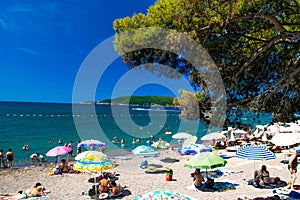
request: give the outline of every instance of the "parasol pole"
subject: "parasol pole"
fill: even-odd
[[[255,178],[255,159],[254,162],[254,169],[253,174],[254,178],[253,181]]]

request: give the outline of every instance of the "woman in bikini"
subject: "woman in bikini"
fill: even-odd
[[[194,185],[197,189],[201,189],[202,187],[202,181],[204,180],[201,174],[200,169],[196,169],[194,173],[192,173],[194,184]]]
[[[110,181],[108,180],[108,176],[105,172],[103,175],[103,177],[100,182],[99,190],[100,194],[103,193],[108,193],[108,188]]]
[[[63,173],[68,173],[70,169],[70,168],[67,161],[65,160],[67,159],[62,159],[62,162],[60,166],[60,171]]]

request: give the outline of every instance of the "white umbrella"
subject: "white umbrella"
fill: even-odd
[[[99,151],[85,151],[79,154],[73,159],[78,160],[85,158],[85,157],[90,155],[97,156],[106,156],[106,155]]]
[[[239,129],[232,131],[236,134],[247,134],[247,132],[243,130]]]
[[[214,139],[216,140],[221,139],[225,139],[226,137],[225,138],[224,132],[214,132],[210,133],[201,137],[201,140],[214,140]],[[226,132],[227,134],[227,131]]]
[[[192,135],[188,133],[182,132],[178,132],[180,133],[177,133],[173,135],[172,136],[173,139],[186,139],[192,137]]]
[[[98,140],[92,139],[90,139],[88,140],[81,141],[78,145],[77,143],[77,146],[84,147],[100,147],[108,145],[104,142]]]
[[[299,143],[300,139],[299,141],[299,136],[297,134],[287,133],[279,133],[275,135],[274,135],[271,140],[271,143],[275,144],[277,146],[288,146],[293,145],[297,143]]]

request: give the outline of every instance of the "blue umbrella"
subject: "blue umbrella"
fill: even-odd
[[[155,157],[159,156],[160,153],[154,149],[150,146],[145,145],[142,145],[138,146],[132,150],[132,153],[139,156],[148,157]]]
[[[204,152],[212,152],[212,147],[202,144],[191,144],[185,147],[180,149],[179,152],[180,150],[182,154],[188,154],[186,155],[192,154],[196,154]]]
[[[254,172],[255,170],[255,160],[267,160],[276,159],[276,155],[273,152],[266,148],[262,146],[251,145],[249,146],[245,146],[240,149],[236,152],[236,157],[244,159],[253,160],[254,162]]]
[[[251,145],[249,146],[245,146],[240,149],[236,152],[236,157],[244,159],[253,160],[267,160],[276,159],[276,155],[271,151],[262,146]]]

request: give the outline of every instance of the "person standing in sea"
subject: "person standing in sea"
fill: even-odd
[[[8,148],[8,150],[6,154],[7,164],[8,164],[8,168],[12,169],[12,165],[14,158],[14,153],[13,153],[11,148]]]
[[[4,169],[4,160],[3,149],[1,149],[0,152],[0,168],[3,167]]]

